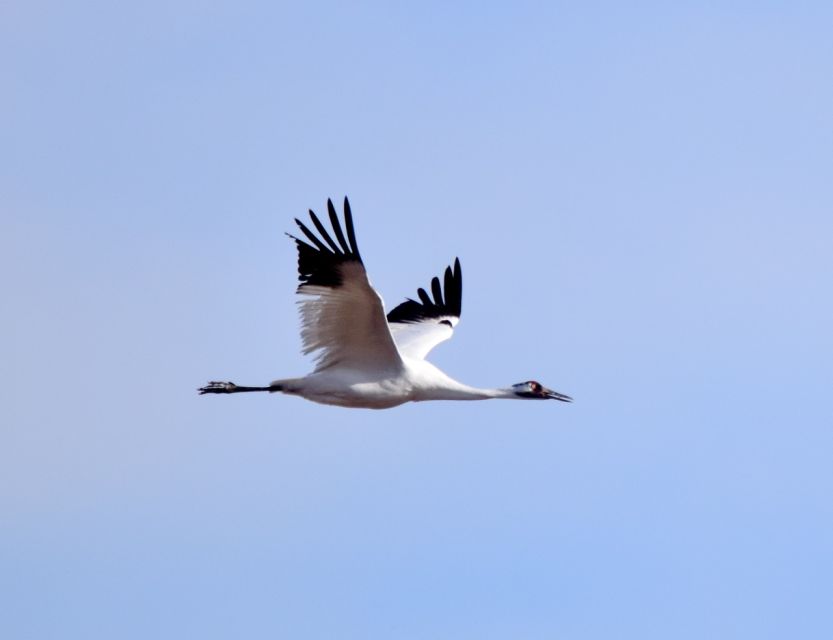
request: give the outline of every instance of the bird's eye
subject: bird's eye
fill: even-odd
[[[534,382],[530,382],[530,386],[531,390],[536,392],[540,390],[540,385],[536,382],[532,381]]]

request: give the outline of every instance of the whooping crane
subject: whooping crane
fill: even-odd
[[[316,368],[306,377],[276,380],[263,387],[238,386],[230,382],[211,382],[198,390],[200,394],[224,394],[261,391],[297,395],[315,402],[350,407],[381,409],[393,407],[410,401],[508,399],[551,399],[570,402],[570,397],[544,387],[536,381],[523,382],[506,388],[482,389],[469,386],[452,379],[424,358],[434,347],[451,337],[461,315],[462,275],[459,260],[445,270],[443,285],[437,276],[430,283],[433,297],[420,287],[417,292],[419,301],[408,299],[385,315],[383,301],[369,281],[357,246],[350,204],[344,197],[344,232],[331,200],[327,202],[329,217],[337,243],[311,209],[309,214],[318,236],[299,220],[295,221],[308,242],[287,233],[297,244],[302,341],[304,354],[316,352]]]

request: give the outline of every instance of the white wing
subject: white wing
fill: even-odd
[[[420,359],[424,359],[431,350],[440,343],[451,338],[461,315],[462,291],[462,276],[459,259],[455,259],[454,268],[447,267],[444,274],[444,288],[440,283],[439,278],[433,278],[431,285],[433,300],[423,288],[418,289],[419,302],[409,299],[392,310],[387,317],[388,323],[397,347],[403,356]]]
[[[329,216],[338,245],[332,238],[314,213],[310,211],[310,217],[323,241],[298,220],[296,222],[311,244],[292,236],[298,248],[299,292],[303,297],[299,302],[302,324],[301,335],[305,353],[317,352],[316,372],[333,367],[343,367],[361,371],[381,372],[398,370],[403,364],[386,321],[382,300],[369,281],[357,247],[349,202],[345,197],[344,207],[346,239],[332,203],[328,200]]]
[[[412,324],[394,323],[389,325],[396,345],[402,355],[418,359],[424,359],[431,350],[440,343],[449,339],[453,336],[453,327],[445,323],[441,324],[435,320],[427,322],[421,322]],[[443,318],[456,324],[457,318]]]

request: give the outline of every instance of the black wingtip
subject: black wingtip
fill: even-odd
[[[288,233],[286,234],[296,242],[298,253],[298,267],[300,286],[309,285],[336,287],[341,285],[341,265],[346,262],[362,262],[358,251],[352,219],[352,214],[348,204],[345,208],[344,222],[350,242],[346,239],[332,200],[327,198],[327,208],[334,238],[330,234],[313,210],[309,209],[309,215],[317,234],[299,219],[295,219],[296,224],[308,241],[308,243]]]
[[[433,318],[452,317],[460,318],[462,306],[462,279],[459,258],[455,258],[453,271],[451,266],[447,266],[443,272],[442,285],[439,277],[432,278],[430,287],[432,296],[422,287],[417,290],[419,302],[409,299],[393,309],[387,316],[388,322],[414,323]]]
[[[347,236],[352,253],[359,254],[355,233],[351,208],[347,196],[344,197],[344,214]]]
[[[351,253],[351,249],[345,237],[338,217],[334,206],[331,199],[328,199],[327,203],[329,216],[333,230],[341,248],[345,254]]]

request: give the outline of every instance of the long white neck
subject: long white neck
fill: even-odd
[[[412,381],[416,392],[416,400],[481,400],[502,398],[507,399],[520,399],[511,388],[482,389],[470,386],[459,382],[451,378],[430,363],[423,361],[409,363],[408,374]]]
[[[487,389],[471,387],[457,382],[454,386],[438,386],[422,389],[418,399],[421,400],[475,400],[498,399],[521,399],[510,389]]]

